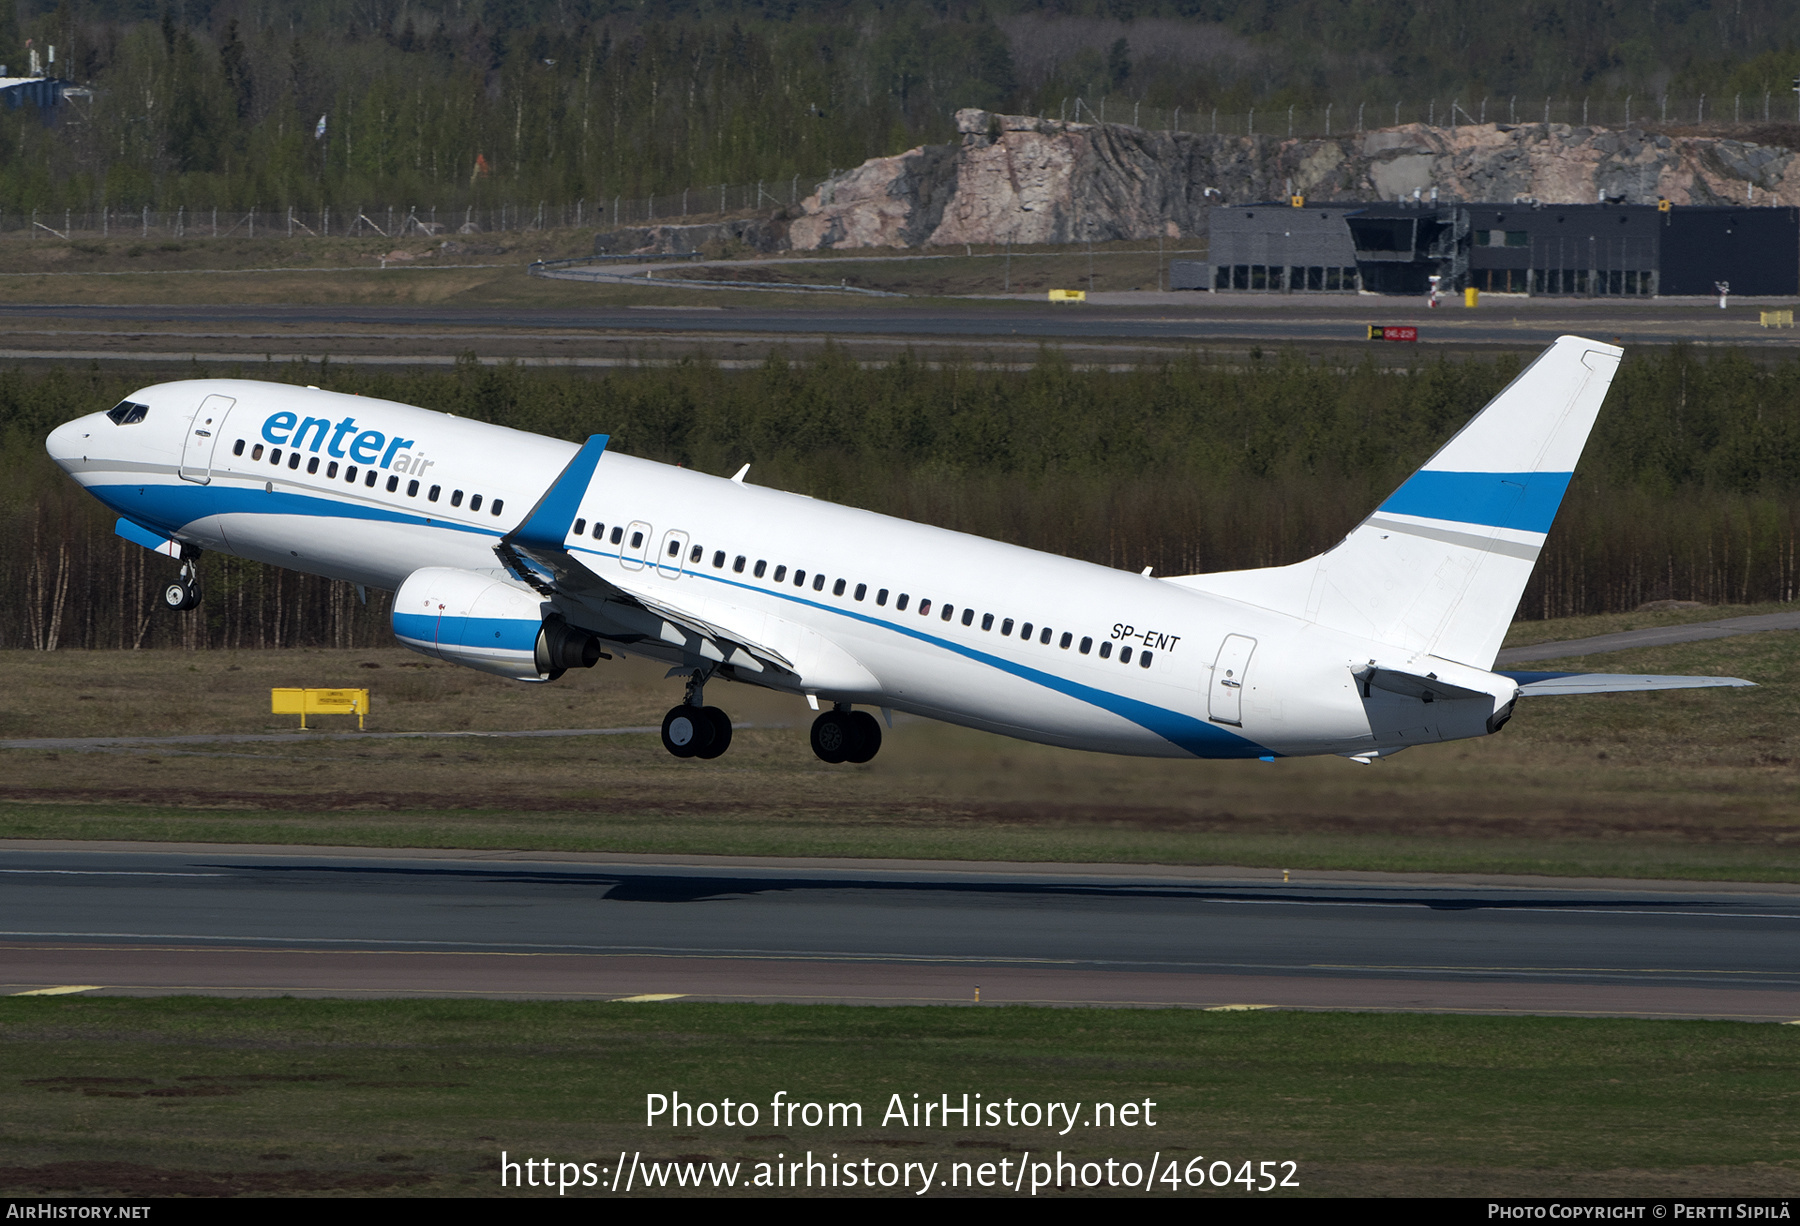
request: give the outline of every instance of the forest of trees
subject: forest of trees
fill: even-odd
[[[358,202],[487,208],[497,201],[567,203],[808,177],[951,135],[953,111],[967,105],[1055,115],[1066,99],[1107,97],[1168,110],[1313,108],[1426,100],[1509,98],[1775,97],[1793,105],[1789,81],[1800,69],[1800,7],[1782,0],[1496,0],[1477,6],[1433,0],[985,0],[443,0],[0,0],[0,62],[21,73],[32,50],[58,47],[57,74],[92,89],[47,126],[31,108],[0,108],[0,210],[340,207]]]
[[[1409,370],[1307,362],[1293,353],[1254,357],[1247,366],[1210,364],[1199,355],[1124,372],[1077,368],[1047,349],[1030,369],[926,365],[906,358],[868,368],[830,348],[806,363],[772,355],[758,370],[729,372],[701,361],[591,373],[462,363],[451,371],[411,372],[312,365],[247,372],[394,399],[575,440],[606,431],[614,449],[724,475],[752,462],[750,480],[1124,568],[1175,574],[1293,562],[1332,545],[1518,371],[1516,359],[1426,360]],[[1800,590],[1800,358],[1763,366],[1740,354],[1676,349],[1624,361],[1519,613],[1529,618],[1624,610],[1661,597],[1721,603],[1794,599]],[[47,461],[41,440],[55,424],[112,403],[143,381],[142,374],[57,368],[0,374],[0,648],[351,645],[390,643],[383,593],[361,606],[348,586],[208,554],[205,605],[190,614],[159,611],[155,595],[176,564],[112,535],[114,517]]]

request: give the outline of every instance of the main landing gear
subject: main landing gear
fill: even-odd
[[[811,745],[817,757],[828,763],[866,763],[874,757],[881,746],[882,736],[879,723],[867,712],[851,710],[846,704],[820,714],[811,727]]]
[[[671,709],[664,717],[661,733],[664,746],[674,757],[710,759],[719,757],[728,749],[732,738],[732,727],[729,717],[721,709],[703,705],[704,672],[696,671],[688,681],[684,703]]]
[[[171,611],[184,611],[193,609],[201,603],[202,595],[197,557],[183,558],[178,578],[164,587],[162,594],[163,605]]]

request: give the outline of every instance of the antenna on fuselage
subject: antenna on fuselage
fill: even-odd
[[[735,483],[743,484],[751,466],[748,462],[738,470],[730,480]]]

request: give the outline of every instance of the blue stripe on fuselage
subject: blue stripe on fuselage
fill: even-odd
[[[497,537],[501,535],[500,527],[489,528],[449,519],[337,499],[318,494],[267,490],[251,487],[154,483],[87,486],[88,490],[107,505],[127,515],[136,522],[172,533],[207,516],[235,514],[282,515],[318,518],[343,518],[441,528]]]
[[[143,524],[172,531],[209,515],[248,514],[358,519],[456,530],[500,538],[500,531],[441,518],[340,500],[323,495],[220,485],[212,485],[143,483],[87,487],[100,500]],[[1257,758],[1273,752],[1226,729],[1184,714],[1047,673],[885,619],[816,602],[784,592],[690,570],[688,575],[767,595],[885,629],[943,649],[1119,715],[1201,758]],[[619,556],[581,547],[575,551],[617,561]],[[536,640],[523,648],[501,638],[494,645],[520,650],[534,649]],[[427,642],[437,641],[434,632],[406,635]]]
[[[1564,472],[1484,473],[1421,470],[1415,473],[1378,508],[1383,512],[1547,534],[1573,474]]]
[[[1261,758],[1275,752],[1221,727],[1184,714],[1057,676],[882,618],[826,604],[785,592],[699,571],[683,571],[686,576],[720,583],[732,588],[769,595],[797,604],[876,626],[937,647],[1119,715],[1201,758]],[[620,555],[578,546],[569,551],[617,561]]]

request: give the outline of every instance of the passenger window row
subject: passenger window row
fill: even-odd
[[[297,448],[286,451],[286,467],[290,470],[298,470],[304,458],[308,475],[317,475],[321,468],[321,458],[317,456],[306,457]],[[382,477],[380,471],[372,466],[360,471],[365,488],[375,488]],[[268,448],[268,459],[273,467],[283,466],[284,448],[277,446]],[[359,465],[343,465],[343,476],[347,484],[356,484],[359,478]],[[339,476],[340,464],[331,460],[324,463],[324,477],[335,480]],[[422,485],[418,479],[409,479],[404,494],[409,498],[418,496]],[[473,494],[468,497],[468,510],[474,512],[482,510],[484,495]],[[399,492],[400,476],[391,474],[386,477],[385,488],[388,493]],[[504,499],[495,497],[488,505],[490,515],[499,516],[503,513]],[[429,487],[426,496],[428,502],[439,502],[443,486],[435,484]],[[251,448],[249,457],[253,462],[264,459],[265,445],[258,443]],[[459,508],[464,504],[464,490],[452,491],[449,501],[451,506]],[[244,456],[246,441],[239,438],[233,448],[233,456]]]
[[[776,564],[771,573],[767,559],[757,559],[752,567],[746,555],[736,555],[730,562],[731,573],[743,574],[748,567],[753,577],[823,593],[829,582],[832,596],[842,598],[849,590],[852,601],[861,603],[869,596],[868,584],[858,583],[851,590],[845,578],[829,579],[826,575],[796,567],[791,572],[785,564]],[[1018,626],[1018,638],[1027,642],[1035,637],[1040,646],[1054,643],[1064,651],[1077,646],[1073,632],[1064,631],[1058,636],[1050,626],[1037,626],[1028,621]],[[940,622],[959,621],[963,627],[973,627],[977,614],[973,608],[963,607],[959,613],[954,605],[947,603],[937,606]],[[688,550],[688,564],[698,566],[705,556],[705,547],[696,543]],[[714,570],[726,569],[727,552],[715,549],[710,560]],[[1082,636],[1077,649],[1081,655],[1093,654],[1096,643],[1091,636]],[[997,620],[993,613],[980,614],[980,631],[992,632]],[[893,599],[896,611],[907,611],[912,598],[908,593],[900,593]],[[1120,647],[1117,658],[1122,665],[1132,663],[1135,650],[1129,645]],[[930,617],[934,606],[931,598],[918,600],[917,616]],[[1004,638],[1013,636],[1015,619],[999,619],[999,632]],[[1150,668],[1155,653],[1144,649],[1135,656],[1140,667]],[[604,523],[595,520],[590,533],[595,541],[607,540]],[[1098,647],[1099,659],[1112,659],[1115,644],[1105,640]],[[874,593],[876,607],[887,607],[891,590],[883,588]],[[581,517],[574,522],[573,535],[588,535],[588,521]],[[609,539],[614,546],[623,543],[625,528],[614,526]],[[635,550],[643,547],[645,532],[633,530],[630,548]],[[666,549],[670,558],[678,558],[682,542],[671,538]]]

